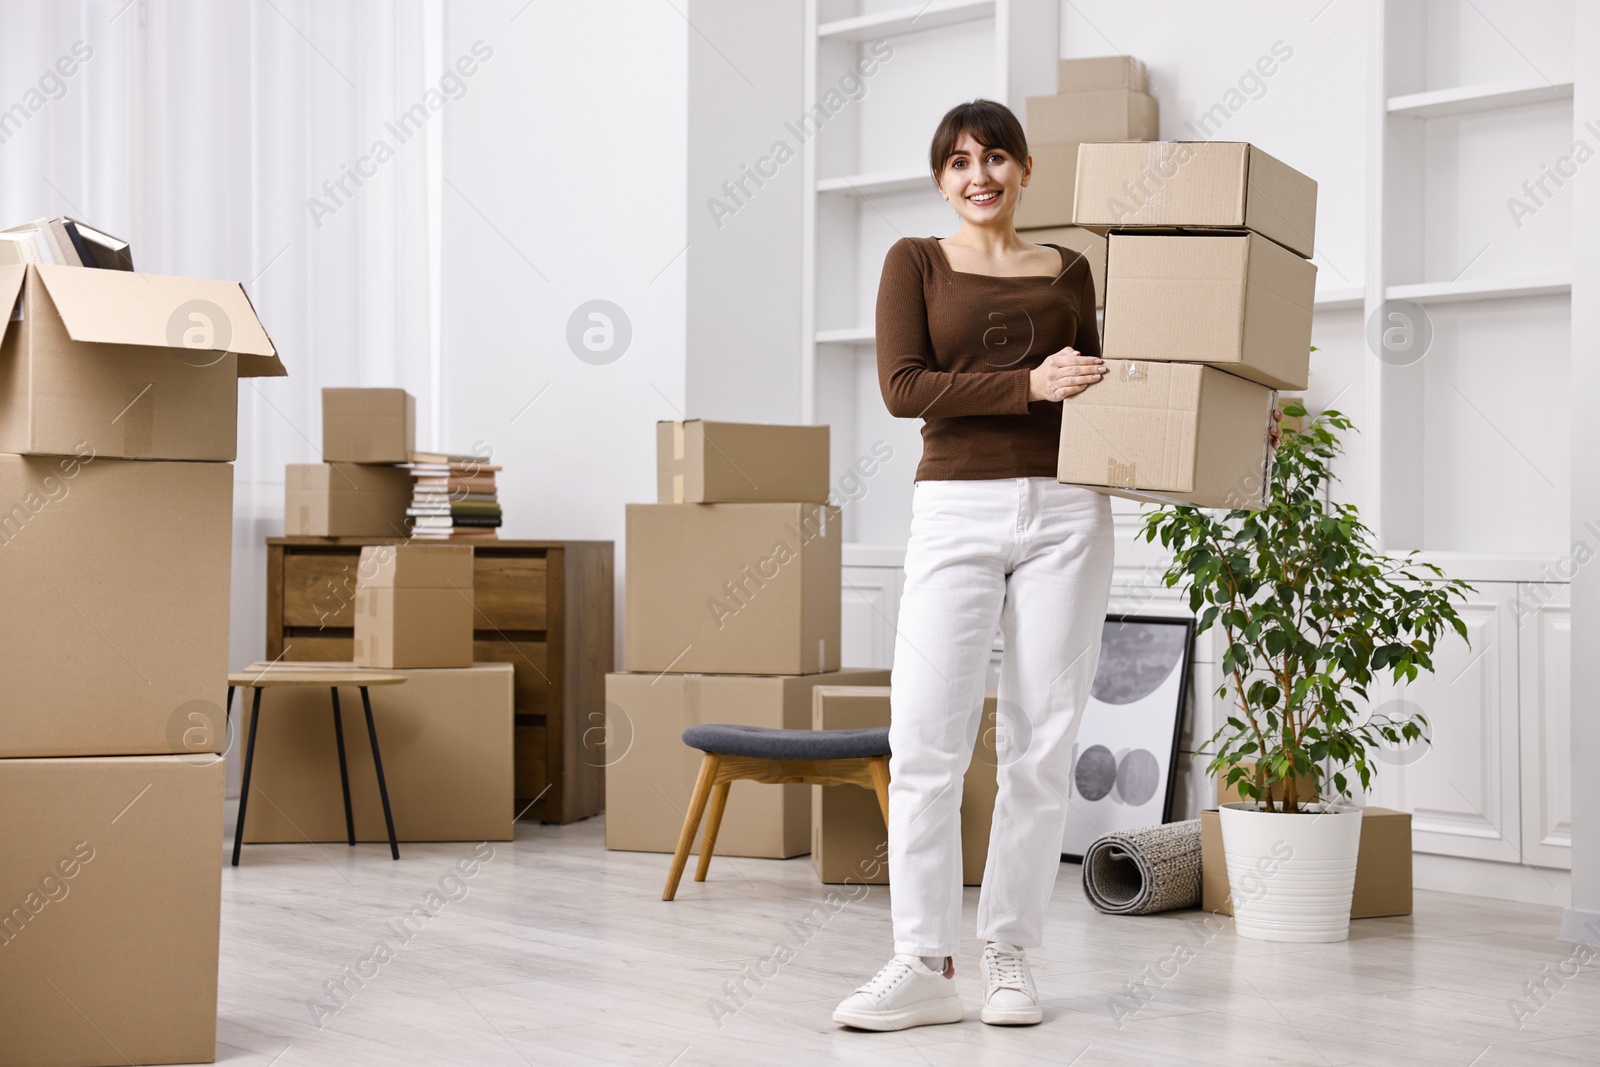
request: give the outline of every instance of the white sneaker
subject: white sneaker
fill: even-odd
[[[834,1022],[866,1030],[891,1031],[917,1026],[960,1022],[964,1015],[964,1005],[956,991],[954,981],[929,968],[915,955],[895,955],[870,981],[859,987],[837,1007],[833,1015]]]
[[[1043,1012],[1023,949],[1011,944],[997,942],[986,945],[982,960],[985,979],[985,994],[981,1014],[982,1022],[993,1025],[1032,1025],[1042,1022]]]

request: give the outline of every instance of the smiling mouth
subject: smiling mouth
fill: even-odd
[[[968,197],[969,202],[980,205],[986,205],[994,202],[998,200],[1000,195],[999,191],[987,191],[982,193],[974,194]]]

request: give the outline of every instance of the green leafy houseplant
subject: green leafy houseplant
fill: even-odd
[[[1338,433],[1352,429],[1350,420],[1332,409],[1308,419],[1304,406],[1290,401],[1282,411],[1300,427],[1285,426],[1273,460],[1269,502],[1262,511],[1209,511],[1171,504],[1146,513],[1143,537],[1172,551],[1164,584],[1188,588],[1191,609],[1198,614],[1197,634],[1219,625],[1227,641],[1221,664],[1226,679],[1216,695],[1231,698],[1231,714],[1206,745],[1216,747],[1207,769],[1266,811],[1274,811],[1274,785],[1282,783],[1281,810],[1291,814],[1324,797],[1320,765],[1353,766],[1365,790],[1373,772],[1368,746],[1409,743],[1422,736],[1428,721],[1422,714],[1399,721],[1376,715],[1362,721],[1356,701],[1367,702],[1369,685],[1387,673],[1397,683],[1433,669],[1432,652],[1447,627],[1466,638],[1466,627],[1454,607],[1472,587],[1409,553],[1396,557],[1379,553],[1355,506],[1327,501],[1332,459],[1342,450]],[[1330,776],[1338,797],[1351,798],[1350,784],[1342,770]],[[1297,777],[1317,784],[1313,796],[1303,797]]]

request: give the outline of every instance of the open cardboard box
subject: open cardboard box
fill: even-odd
[[[73,455],[84,442],[102,458],[231,461],[236,457],[237,382],[240,377],[282,376],[286,373],[242,286],[238,283],[56,265],[0,266],[0,332],[0,452],[30,455]]]

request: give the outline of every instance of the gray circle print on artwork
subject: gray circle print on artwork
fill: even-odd
[[[1125,753],[1118,765],[1116,777],[1117,793],[1124,803],[1134,806],[1140,806],[1150,801],[1155,794],[1161,775],[1159,760],[1150,752],[1142,748],[1135,748]]]
[[[1154,692],[1180,662],[1184,654],[1187,632],[1185,627],[1176,625],[1108,622],[1104,627],[1098,667],[1091,692],[1095,699],[1107,704],[1120,705],[1135,703]]]
[[[1113,753],[1106,746],[1096,744],[1085,749],[1079,757],[1074,773],[1074,783],[1079,794],[1089,801],[1097,801],[1106,797],[1117,782],[1117,764]]]

